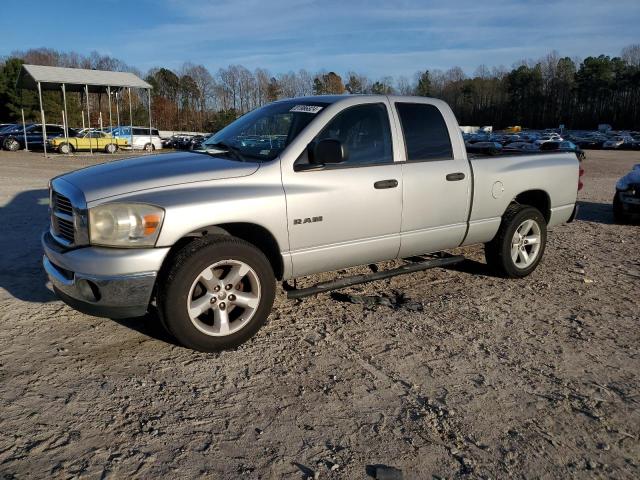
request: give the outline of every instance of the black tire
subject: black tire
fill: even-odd
[[[255,335],[260,328],[266,321],[271,310],[275,296],[275,277],[270,262],[260,250],[248,242],[229,235],[210,235],[193,241],[181,249],[172,260],[166,271],[159,280],[157,300],[159,314],[163,324],[168,331],[178,342],[186,347],[205,352],[213,352],[237,347]],[[257,275],[260,283],[260,300],[253,315],[241,329],[225,336],[210,336],[199,330],[192,321],[187,309],[191,287],[205,268],[223,260],[237,260],[250,266]]]
[[[613,215],[615,223],[626,224],[629,220],[629,216],[624,210],[622,203],[620,199],[620,193],[616,192],[613,199]]]
[[[143,150],[148,152],[152,152],[155,150],[155,146],[151,143],[148,143],[144,145]]]
[[[118,148],[117,144],[116,144],[110,143],[112,144],[107,144],[105,147],[105,153],[107,153],[112,154],[117,152]]]
[[[74,152],[74,148],[71,144],[67,143],[62,143],[58,148],[58,153],[65,154]],[[66,150],[68,147],[68,151]]]
[[[531,206],[516,204],[512,204],[507,209],[504,215],[499,229],[494,239],[485,245],[485,257],[488,265],[498,273],[509,278],[523,278],[533,272],[541,260],[546,246],[547,235],[546,220],[539,210]],[[532,220],[537,224],[540,231],[540,245],[536,255],[531,264],[523,268],[519,267],[512,258],[512,241],[517,229],[527,220]]]
[[[15,139],[10,137],[5,140],[3,145],[6,150],[11,151],[17,151],[21,149],[21,146],[18,140]]]

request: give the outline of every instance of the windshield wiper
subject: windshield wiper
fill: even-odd
[[[230,153],[238,160],[242,162],[246,162],[247,161],[238,148],[234,147],[223,142],[215,142],[217,143],[206,144],[205,143],[206,147],[210,147],[219,148],[223,149]]]

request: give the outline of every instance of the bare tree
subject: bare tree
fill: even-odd
[[[621,52],[621,58],[629,65],[635,67],[640,67],[640,44],[632,44],[623,48]]]
[[[298,96],[308,96],[313,95],[314,80],[314,76],[305,69],[300,69],[296,77],[296,85],[297,83],[296,94]]]

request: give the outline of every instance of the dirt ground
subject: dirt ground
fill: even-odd
[[[458,267],[415,273],[298,301],[286,300],[281,290],[269,322],[254,339],[237,350],[215,354],[200,354],[174,345],[154,317],[117,321],[83,315],[58,302],[46,287],[38,236],[47,226],[47,180],[57,174],[106,159],[49,157],[23,153],[0,152],[0,478],[324,478],[368,478],[378,464],[400,468],[406,478],[640,478],[640,226],[615,225],[610,211],[615,181],[640,160],[640,152],[587,152],[585,184],[578,221],[552,229],[544,260],[534,274],[523,280],[498,279],[486,270],[481,247],[462,249],[471,259]],[[364,303],[350,303],[344,293],[375,296]]]

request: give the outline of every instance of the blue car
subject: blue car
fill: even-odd
[[[17,124],[0,130],[0,146],[6,150],[15,151],[25,148],[25,131],[27,145],[29,149],[42,149],[43,145],[42,124],[28,124],[23,128],[23,124]],[[48,139],[59,136],[64,134],[64,130],[62,126],[58,125],[52,125],[46,124],[46,138]]]

